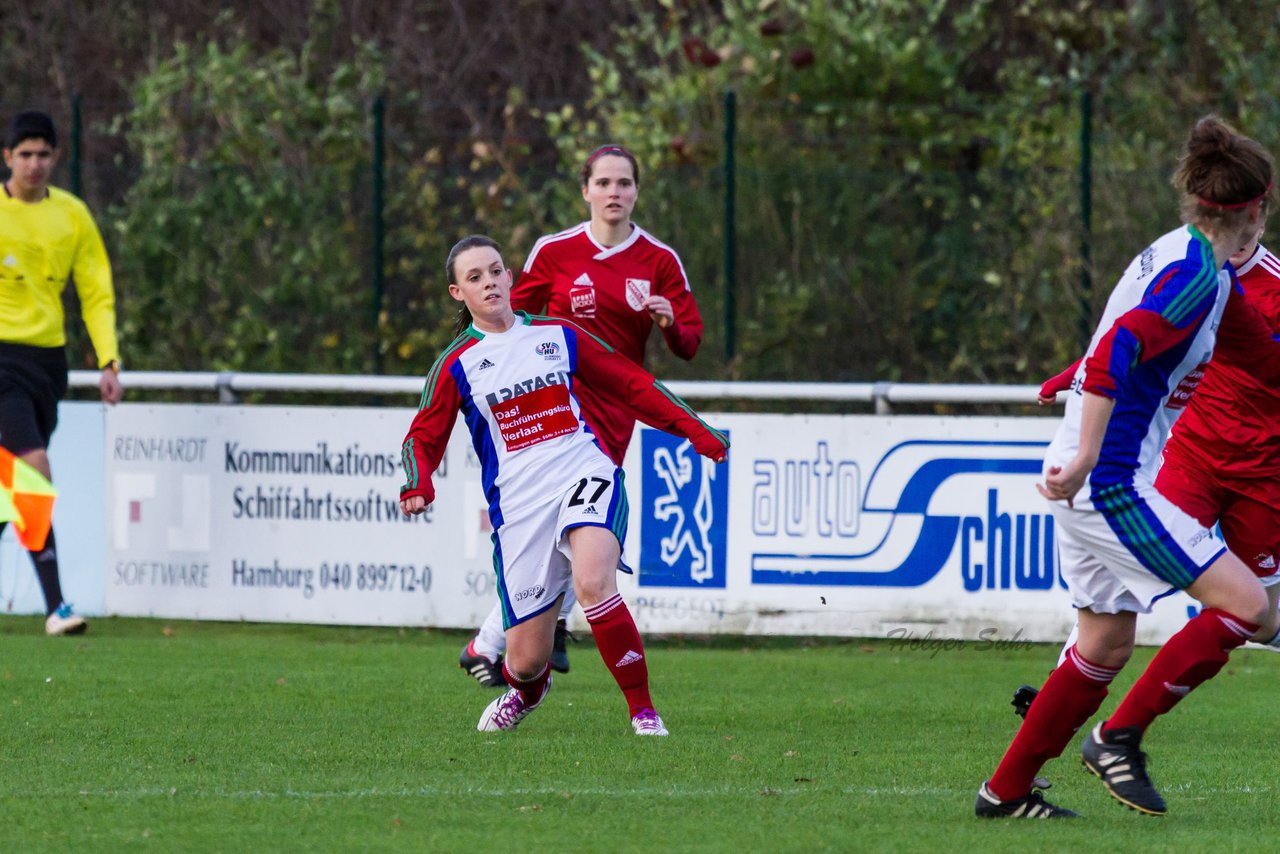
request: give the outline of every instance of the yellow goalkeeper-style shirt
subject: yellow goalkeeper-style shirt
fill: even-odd
[[[0,342],[43,347],[63,347],[66,339],[62,294],[69,278],[73,276],[84,319],[101,368],[118,358],[114,294],[109,260],[100,234],[86,205],[76,196],[51,186],[45,199],[35,204],[25,203],[0,190]]]

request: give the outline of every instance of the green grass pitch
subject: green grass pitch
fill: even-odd
[[[588,639],[570,648],[573,672],[557,677],[549,699],[513,733],[480,734],[474,724],[495,691],[479,688],[455,663],[465,636],[457,632],[101,619],[81,638],[45,638],[38,618],[10,616],[0,622],[0,851],[486,851],[822,851],[1205,851],[1264,849],[1280,828],[1273,720],[1280,656],[1254,649],[1236,652],[1226,670],[1153,727],[1147,738],[1151,774],[1171,806],[1165,819],[1138,816],[1110,800],[1078,763],[1078,740],[1044,772],[1055,782],[1049,798],[1086,816],[1071,822],[985,822],[972,817],[974,794],[1018,726],[1008,699],[1019,682],[1040,682],[1057,655],[1051,646],[907,648],[889,641],[723,638],[649,641],[654,697],[673,734],[665,740],[633,737],[621,697]],[[1102,709],[1109,712],[1152,654],[1140,649]]]

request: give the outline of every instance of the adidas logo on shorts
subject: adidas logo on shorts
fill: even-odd
[[[589,505],[583,512],[584,515],[599,515],[595,505]]]

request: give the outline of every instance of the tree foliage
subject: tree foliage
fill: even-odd
[[[70,93],[86,94],[88,194],[116,262],[127,363],[137,368],[290,370],[422,372],[447,337],[454,316],[438,268],[453,239],[478,230],[497,236],[516,268],[536,237],[584,218],[576,173],[586,151],[612,140],[636,150],[644,169],[636,220],[681,252],[707,323],[707,344],[692,364],[654,352],[659,373],[682,378],[1031,382],[1076,356],[1115,276],[1146,242],[1176,224],[1176,201],[1167,179],[1194,118],[1216,111],[1273,148],[1279,125],[1280,11],[1237,0],[692,0],[516,0],[473,3],[341,0],[285,0],[220,7],[180,0],[154,7],[137,0],[63,0],[53,6],[17,5],[0,11],[0,58],[13,106],[46,106],[64,126]],[[371,290],[371,103],[381,93],[387,106],[386,297],[375,319]],[[729,91],[737,103],[735,356],[726,360],[725,103]],[[1084,93],[1091,97],[1093,179],[1086,197],[1080,174]]]
[[[722,229],[715,172],[724,155],[725,92],[736,92],[739,342],[732,375],[750,378],[1014,382],[1033,380],[1076,356],[1113,280],[1140,246],[1177,223],[1175,200],[1167,181],[1190,123],[1204,112],[1221,111],[1267,142],[1276,101],[1260,84],[1276,64],[1276,26],[1243,25],[1257,10],[1245,4],[1107,2],[1040,0],[881,0],[875,3],[833,0],[727,0],[704,8],[671,2],[622,31],[615,50],[591,52],[595,92],[576,124],[554,123],[563,140],[609,132],[639,149],[652,174],[681,176],[646,189],[644,216],[662,223],[698,223],[672,241],[707,279],[720,278]],[[1089,229],[1080,174],[1083,94],[1093,96],[1095,178]]]
[[[240,36],[193,46],[183,42],[139,80],[126,124],[130,144],[143,155],[140,172],[113,221],[117,242],[117,265],[127,308],[123,313],[123,338],[149,365],[229,370],[304,370],[319,362],[334,370],[367,371],[371,367],[362,357],[374,335],[366,289],[363,233],[367,210],[359,210],[353,190],[368,159],[370,133],[366,105],[385,83],[376,48],[364,46],[355,59],[324,70],[314,62],[316,34],[297,52],[282,48],[256,53]]]
[[[614,55],[593,54],[594,108],[582,126],[589,136],[598,122],[640,149],[653,167],[708,175],[723,155],[724,92],[734,91],[738,105],[737,160],[738,299],[741,331],[734,374],[742,377],[849,379],[1006,380],[1027,375],[1030,352],[1060,357],[1054,319],[1079,298],[1072,222],[1075,215],[1074,154],[1060,134],[1075,123],[1076,99],[1069,74],[1028,74],[1031,57],[1042,57],[1041,37],[1023,38],[1016,15],[1002,31],[992,3],[814,2],[789,3],[725,2],[716,15],[692,19],[675,4],[629,28]],[[645,199],[647,215],[670,221],[682,208],[697,207],[712,232],[722,228],[715,206],[720,187],[705,186]],[[704,273],[723,266],[704,244],[678,244]]]

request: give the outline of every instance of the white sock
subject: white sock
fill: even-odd
[[[503,626],[500,604],[496,602],[472,642],[474,650],[479,654],[494,661],[505,652],[506,646],[505,632]]]
[[[569,618],[576,600],[576,595],[571,585],[565,592],[559,615],[559,619],[566,620]]]
[[[1057,666],[1061,666],[1065,660],[1067,653],[1071,647],[1075,645],[1079,635],[1078,623],[1073,626],[1069,635],[1060,652]]]

